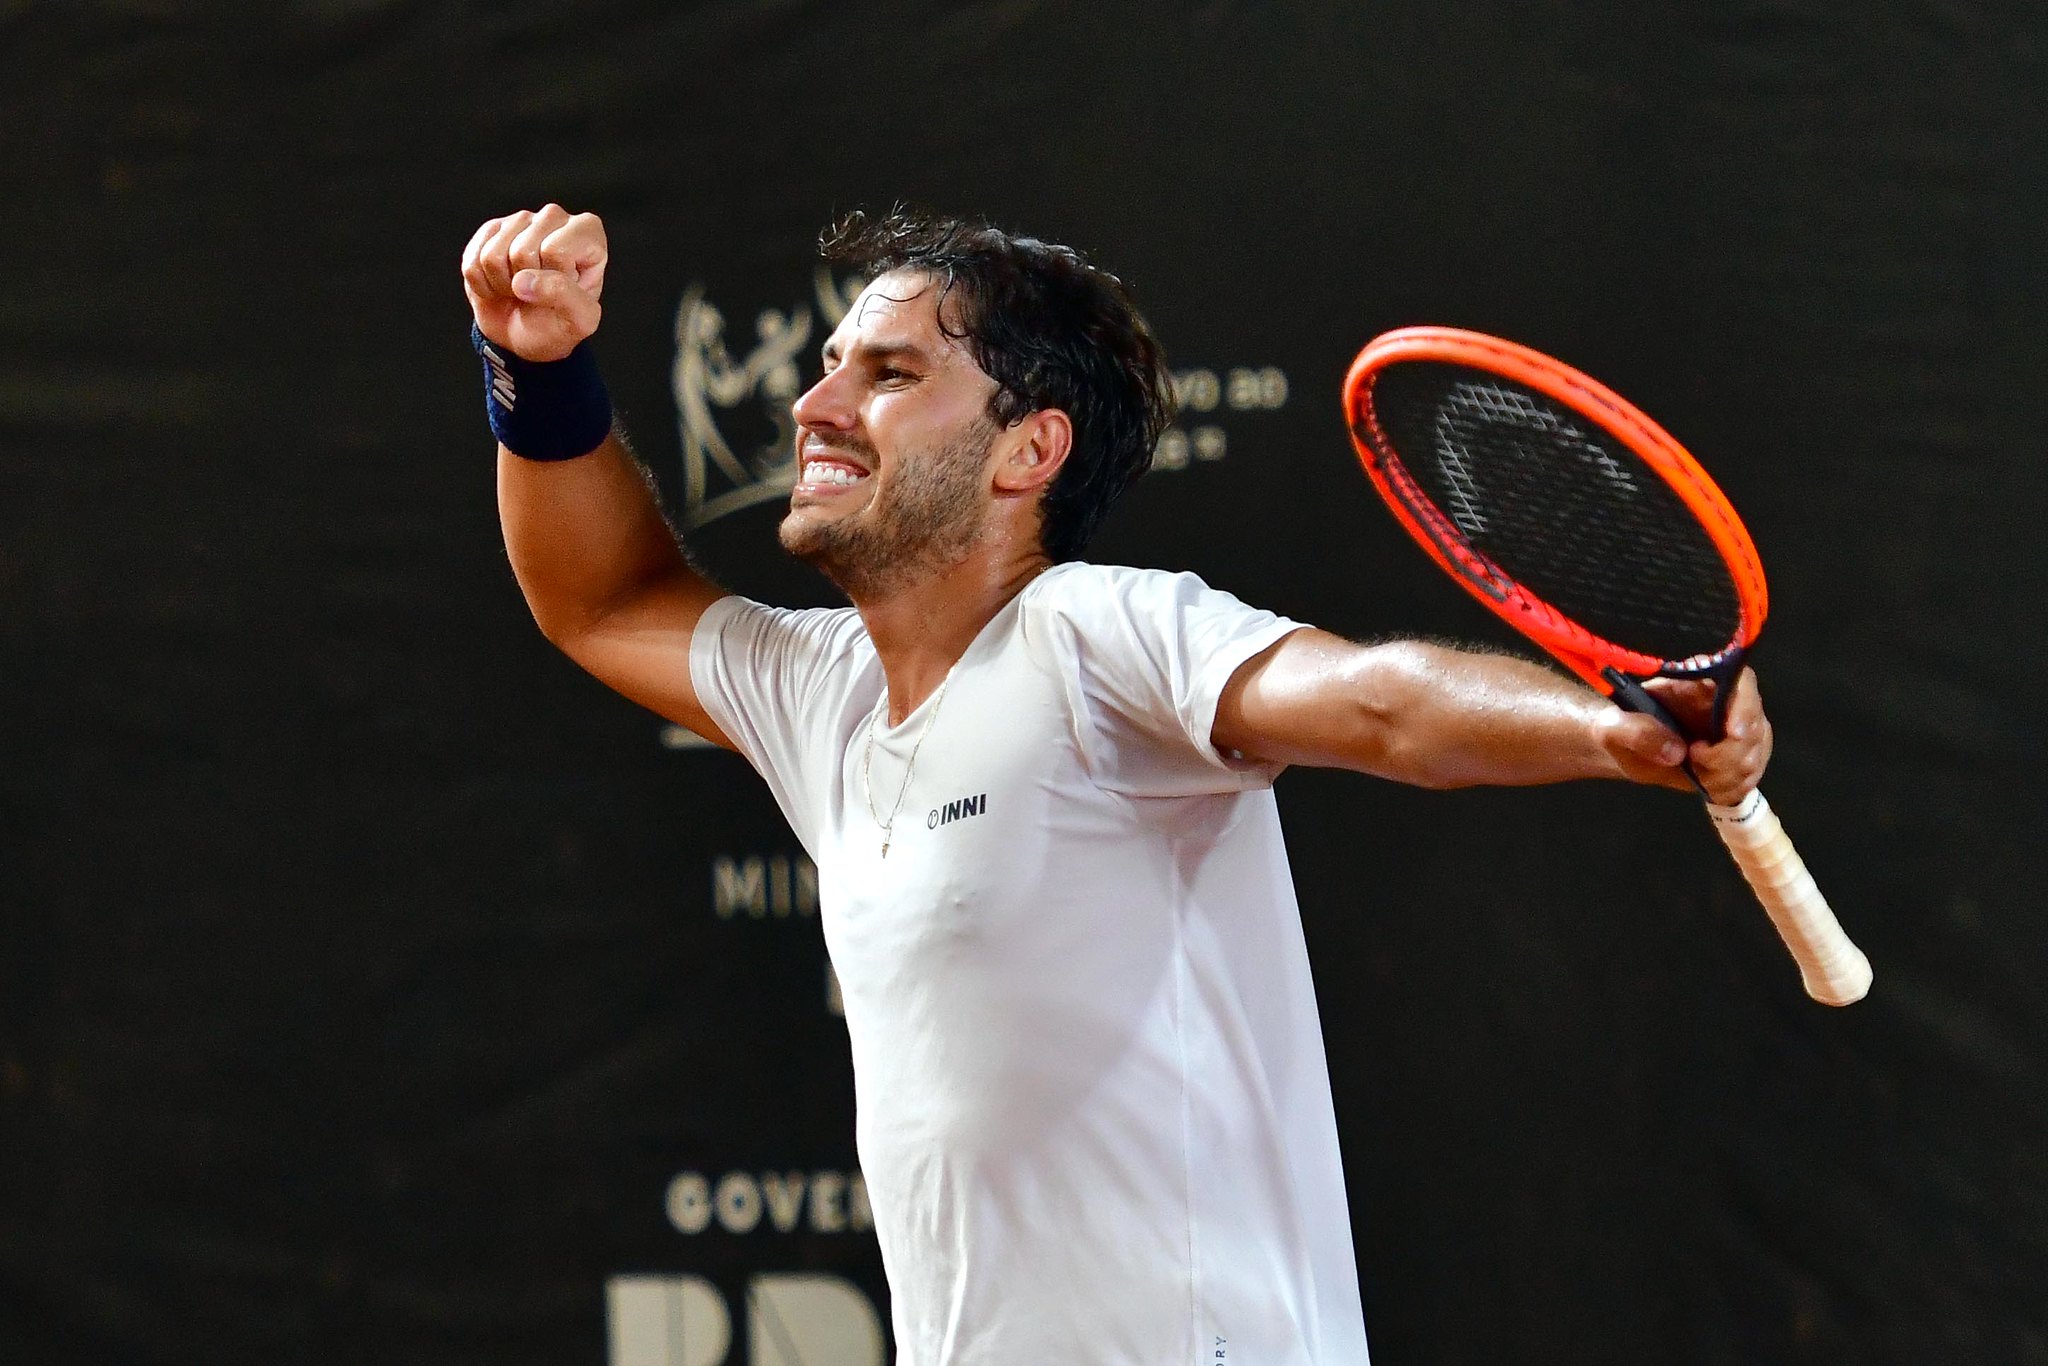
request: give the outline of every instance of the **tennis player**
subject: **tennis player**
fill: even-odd
[[[1772,743],[1752,675],[1740,678],[1722,742],[1690,746],[1535,663],[1412,642],[1362,646],[1247,605],[1188,574],[1090,564],[1078,558],[1108,507],[1146,468],[1172,406],[1159,348],[1122,285],[1071,250],[967,221],[907,214],[841,220],[823,239],[828,260],[872,278],[823,347],[821,378],[794,403],[799,471],[779,539],[845,591],[850,608],[787,611],[728,594],[693,568],[618,432],[586,341],[597,330],[608,250],[600,220],[551,205],[483,223],[462,258],[499,450],[499,506],[512,566],[542,632],[600,681],[753,763],[819,870],[822,927],[844,994],[858,1097],[857,1133],[905,1366],[1356,1366],[1368,1359],[1328,1073],[1272,783],[1288,764],[1330,765],[1433,788],[1607,778],[1686,789],[1685,757],[1716,802],[1734,803],[1758,782]],[[1698,717],[1710,703],[1706,684],[1664,689],[1666,704]]]

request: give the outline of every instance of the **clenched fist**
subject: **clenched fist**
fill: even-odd
[[[478,328],[487,340],[530,362],[561,360],[596,330],[601,316],[600,298],[609,254],[602,222],[593,213],[572,214],[552,202],[536,212],[523,211],[484,222],[467,245],[462,258],[462,279]]]

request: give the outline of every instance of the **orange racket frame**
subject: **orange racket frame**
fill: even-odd
[[[1759,634],[1768,610],[1767,585],[1753,541],[1728,500],[1696,461],[1676,440],[1629,402],[1581,372],[1539,352],[1489,335],[1445,327],[1407,327],[1379,336],[1362,350],[1347,374],[1343,394],[1348,423],[1361,462],[1383,498],[1412,537],[1481,603],[1540,645],[1603,694],[1612,694],[1615,686],[1601,671],[1609,666],[1635,676],[1697,677],[1728,673]],[[1379,427],[1371,405],[1371,388],[1381,370],[1392,364],[1418,361],[1460,365],[1495,374],[1540,393],[1576,412],[1623,443],[1668,484],[1694,514],[1730,570],[1740,611],[1737,635],[1721,652],[1669,662],[1601,639],[1557,611],[1471,545],[1419,489],[1403,464],[1382,454],[1394,448]]]

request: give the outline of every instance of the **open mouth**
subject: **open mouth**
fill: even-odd
[[[860,485],[870,477],[869,471],[856,463],[833,454],[805,454],[801,460],[799,479],[796,488],[808,492],[827,493]]]

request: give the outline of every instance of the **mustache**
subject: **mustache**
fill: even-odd
[[[878,453],[870,444],[858,439],[825,440],[799,430],[793,441],[793,458],[800,463],[807,445],[815,446],[828,453],[837,453],[853,458],[865,468],[873,470],[878,460]]]

